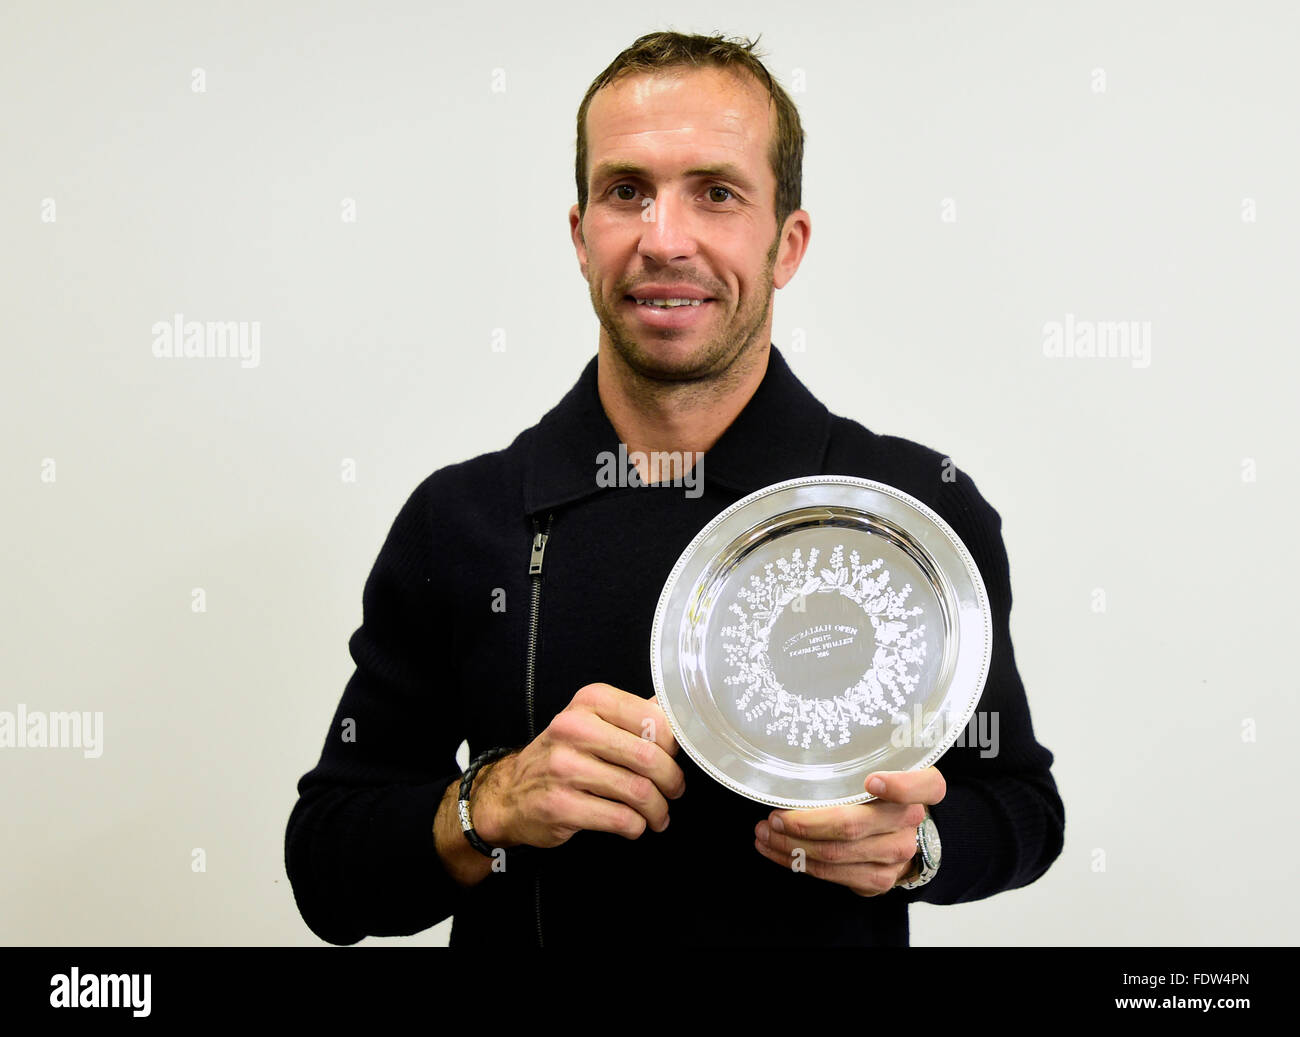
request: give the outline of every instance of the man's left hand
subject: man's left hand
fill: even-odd
[[[804,810],[775,810],[755,827],[757,850],[769,859],[785,867],[798,867],[815,877],[845,885],[861,896],[873,896],[887,892],[914,870],[917,828],[925,817],[925,806],[940,802],[946,793],[946,782],[935,766],[918,771],[874,773],[866,778],[865,789],[878,797],[869,803]]]

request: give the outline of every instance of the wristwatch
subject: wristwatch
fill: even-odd
[[[914,859],[918,862],[919,872],[913,879],[897,883],[900,888],[911,890],[927,884],[933,878],[939,869],[941,856],[941,845],[937,827],[926,806],[924,819],[917,828],[917,853]]]

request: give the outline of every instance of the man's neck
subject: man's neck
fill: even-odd
[[[637,374],[603,342],[598,349],[597,372],[600,401],[621,442],[626,444],[629,455],[667,452],[684,457],[688,468],[696,455],[711,448],[748,403],[766,374],[770,353],[770,342],[747,350],[724,372],[710,379],[685,382],[656,381]]]

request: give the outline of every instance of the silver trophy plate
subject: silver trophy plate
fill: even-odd
[[[869,772],[914,770],[930,766],[960,737],[978,702],[988,673],[992,641],[991,615],[983,580],[967,548],[943,519],[922,502],[886,484],[845,476],[816,476],[776,483],[739,500],[705,526],[680,556],[661,592],[652,629],[651,660],[655,692],[680,746],[709,775],[744,797],[777,807],[796,808],[859,803],[875,798],[863,788]]]

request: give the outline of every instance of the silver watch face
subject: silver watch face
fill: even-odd
[[[922,844],[924,858],[928,866],[932,868],[938,868],[941,857],[941,845],[936,823],[928,816],[920,827],[920,840]]]
[[[932,765],[961,734],[982,692],[991,654],[991,616],[982,579],[964,544],[934,510],[891,486],[843,475],[793,479],[757,491],[715,516],[684,551],[663,587],[652,629],[651,660],[655,691],[681,747],[715,779],[748,798],[779,807],[811,807],[868,801],[863,781],[873,770],[914,770]]]

